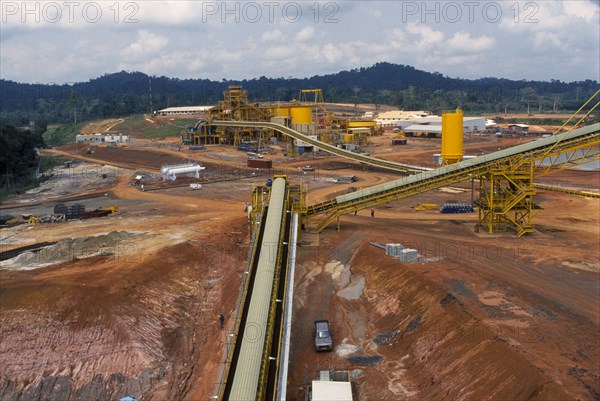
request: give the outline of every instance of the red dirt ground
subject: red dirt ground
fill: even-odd
[[[600,328],[600,205],[598,199],[586,199],[559,193],[540,192],[536,200],[545,208],[536,216],[537,232],[520,240],[509,233],[490,234],[474,232],[476,215],[442,215],[435,211],[415,211],[415,204],[471,200],[470,183],[401,200],[376,210],[372,219],[367,211],[341,218],[341,232],[329,227],[323,234],[303,233],[298,253],[288,400],[304,400],[304,386],[323,369],[359,369],[363,371],[355,386],[360,400],[553,400],[600,399],[600,346],[597,335]],[[225,333],[218,328],[216,316],[223,312],[230,324],[247,255],[248,229],[242,203],[249,202],[253,185],[262,183],[264,178],[207,184],[199,192],[181,188],[144,192],[130,185],[132,176],[125,176],[109,189],[115,199],[132,201],[117,214],[106,218],[49,225],[19,226],[2,230],[4,250],[22,244],[95,236],[117,230],[145,235],[120,244],[134,247],[128,252],[73,259],[60,264],[28,271],[0,270],[0,399],[89,399],[114,400],[129,393],[143,400],[206,400],[213,394],[225,349]],[[219,152],[235,155],[231,150],[215,148],[201,154],[160,148],[99,148],[91,155],[82,154],[84,149],[74,146],[55,150],[89,162],[98,161],[156,174],[162,165],[194,158],[211,169],[235,170],[240,162],[215,158]],[[345,163],[334,157],[301,158],[288,164],[290,173],[306,163],[319,166],[315,174],[297,174],[309,185],[311,202],[400,176],[392,172],[356,169],[327,170]],[[335,346],[345,342],[359,348],[352,356],[382,357],[369,366],[335,353],[316,353],[312,344],[312,320],[328,317],[333,324]],[[409,147],[382,152],[391,159],[429,163],[440,141],[409,140]],[[400,243],[417,249],[428,261],[403,264],[367,242]],[[548,180],[598,190],[598,173],[573,171],[548,176]],[[509,146],[519,139],[474,139],[466,144],[471,152]],[[357,174],[359,182],[351,184],[331,184],[318,177]],[[333,260],[349,267],[342,275],[324,267]],[[385,137],[375,151],[387,147]]]

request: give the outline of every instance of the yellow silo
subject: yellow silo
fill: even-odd
[[[290,106],[288,105],[278,105],[273,107],[272,112],[273,112],[273,116],[278,117],[289,117],[290,115]]]
[[[461,161],[463,156],[463,111],[457,108],[455,112],[446,112],[442,114],[442,144],[441,157],[444,164],[452,164]]]
[[[292,125],[312,125],[312,106],[302,105],[296,106],[290,106],[290,114]]]

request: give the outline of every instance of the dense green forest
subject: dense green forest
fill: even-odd
[[[31,120],[43,123],[79,123],[101,118],[117,117],[148,112],[171,106],[216,104],[222,97],[222,92],[230,85],[241,85],[248,90],[250,98],[257,101],[288,101],[299,97],[299,89],[322,88],[326,102],[339,102],[388,104],[403,109],[423,109],[435,112],[460,107],[468,113],[483,112],[489,113],[566,112],[577,110],[598,88],[598,82],[589,80],[567,83],[555,80],[549,82],[537,81],[517,81],[499,78],[484,78],[473,80],[446,77],[439,72],[430,73],[407,66],[383,62],[370,67],[302,79],[262,77],[250,80],[234,81],[230,80],[214,81],[203,79],[183,79],[149,76],[139,72],[123,72],[105,75],[87,82],[61,85],[43,84],[24,84],[0,79],[0,117],[3,123],[18,126],[27,125]]]
[[[9,125],[0,124],[0,149],[2,149],[2,156],[0,164],[0,199],[9,194],[19,192],[28,188],[38,186],[40,179],[36,174],[38,171],[40,159],[36,149],[46,147],[42,135],[42,129],[30,130],[22,130]]]

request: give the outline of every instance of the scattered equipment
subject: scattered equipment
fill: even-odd
[[[460,203],[448,203],[450,204],[445,204],[440,207],[440,212],[443,213],[448,214],[469,213],[473,213],[474,209],[472,205],[468,204]]]
[[[415,206],[415,210],[420,210],[418,211],[427,210],[436,210],[441,206],[437,204],[418,204]]]
[[[197,178],[200,178],[199,173],[207,168],[195,163],[188,164],[176,165],[165,166],[161,168],[161,172],[163,176],[163,181],[169,181],[167,180],[175,181],[178,175],[183,175],[183,174]]]

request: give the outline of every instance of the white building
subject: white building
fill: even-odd
[[[319,381],[312,381],[312,401],[353,401],[351,382]]]
[[[120,134],[113,134],[105,135],[98,133],[92,134],[80,134],[76,135],[76,143],[121,143],[125,143],[129,142],[129,136]]]
[[[169,107],[155,112],[156,114],[164,116],[169,115],[187,115],[200,114],[211,109],[211,108],[215,106],[183,106],[179,107]]]
[[[302,151],[315,151],[315,153],[318,149],[311,144],[303,141],[302,140],[294,139],[294,144],[297,150],[302,149]],[[316,135],[307,135],[309,139],[318,140],[318,136]]]
[[[481,131],[485,130],[486,126],[486,117],[463,117],[463,131],[466,133],[477,131]],[[442,116],[426,116],[428,117],[418,118],[412,120],[413,124],[425,125],[440,126],[442,125]]]
[[[417,118],[429,116],[429,113],[424,111],[415,111],[393,110],[394,111],[383,112],[378,114],[377,118],[374,119],[377,123],[383,127],[387,127],[396,126],[399,122],[409,120],[413,120]]]
[[[394,126],[405,132],[422,132],[441,133],[442,117],[438,116],[429,116],[407,120],[399,121]],[[486,128],[486,121],[485,117],[463,117],[463,133],[469,133],[477,131],[484,131]]]
[[[436,137],[441,137],[442,129],[441,125],[417,124],[413,124],[403,129],[404,133],[424,133],[431,134],[427,136]]]
[[[110,134],[112,135],[106,135],[104,138],[104,142],[107,143],[125,143],[129,142],[129,136],[120,134],[116,135]]]

